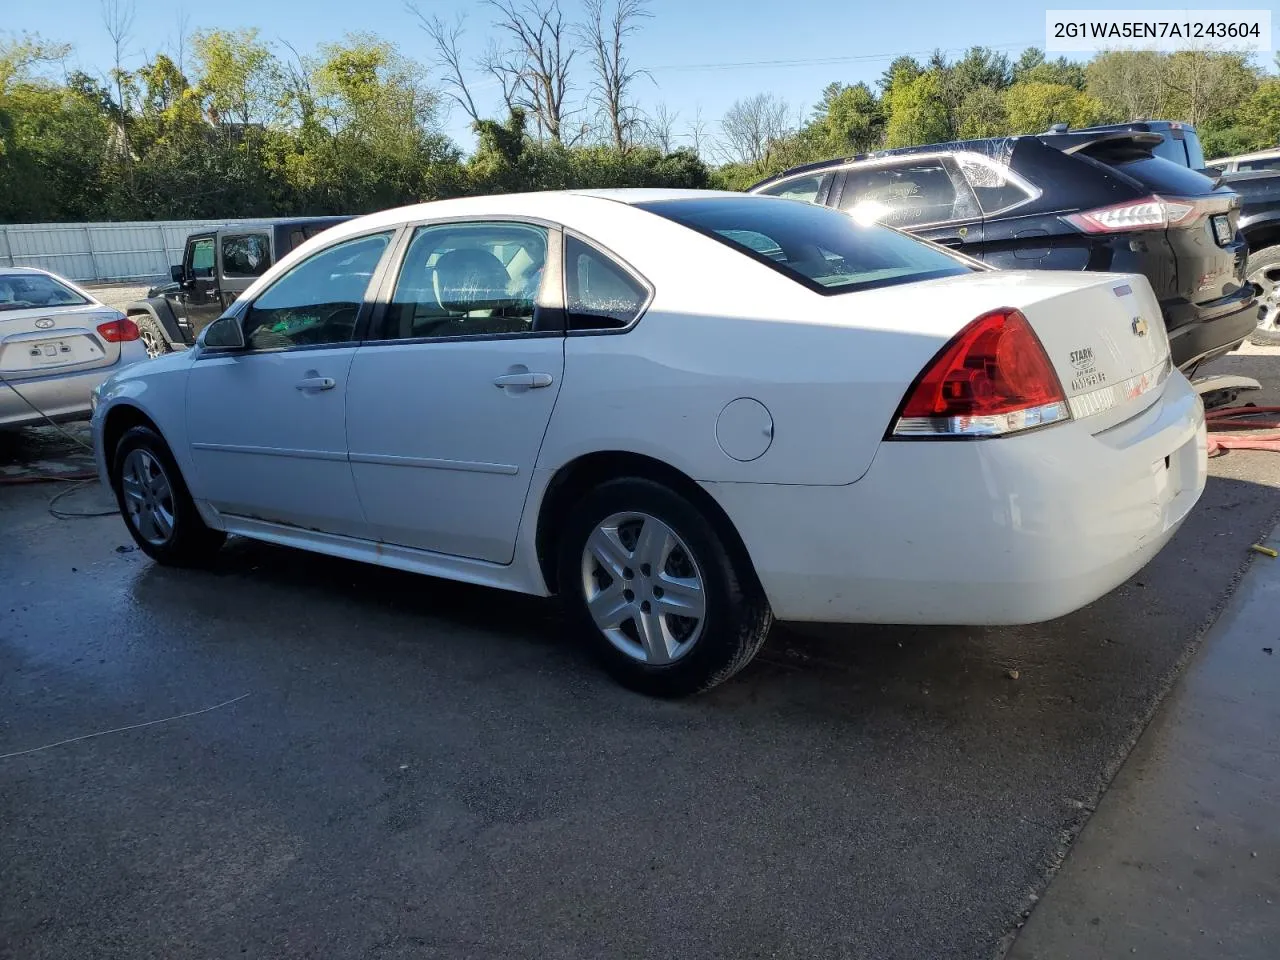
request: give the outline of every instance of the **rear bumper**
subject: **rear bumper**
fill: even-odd
[[[1094,436],[1087,421],[1063,424],[1017,437],[971,442],[926,441],[882,443],[868,474],[848,487],[823,487],[714,483],[704,484],[738,528],[777,618],[803,621],[990,625],[1040,622],[1070,613],[1106,594],[1144,566],[1172,537],[1203,491],[1207,467],[1203,409],[1184,377],[1174,375],[1159,401],[1135,418]]]
[[[1195,304],[1183,301],[1161,303],[1168,332],[1173,363],[1183,371],[1192,365],[1212,359],[1235,348],[1249,336],[1257,326],[1259,306],[1252,288],[1247,285],[1229,297],[1203,304]]]
[[[52,374],[42,377],[31,377],[13,380],[12,385],[32,404],[26,403],[13,389],[0,382],[0,427],[19,427],[46,423],[45,415],[55,423],[88,418],[91,412],[91,397],[93,389],[124,367],[147,358],[145,349],[137,342],[121,343],[120,356],[114,364],[73,374]],[[31,404],[43,412],[44,416],[32,409]]]

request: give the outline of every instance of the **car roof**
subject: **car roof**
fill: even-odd
[[[1270,158],[1275,156],[1280,155],[1280,146],[1245,154],[1214,158],[1211,162],[1212,164]]]
[[[13,265],[15,266],[8,266],[0,267],[0,276],[8,276],[38,274],[58,277],[50,271],[39,268]]]

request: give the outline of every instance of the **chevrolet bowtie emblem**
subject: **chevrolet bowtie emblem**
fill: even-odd
[[[1148,326],[1146,320],[1141,317],[1135,317],[1132,321],[1132,330],[1135,336],[1142,337],[1146,336],[1148,332]]]

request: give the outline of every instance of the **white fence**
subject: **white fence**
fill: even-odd
[[[171,264],[180,263],[187,235],[197,231],[215,226],[263,223],[259,220],[193,220],[181,221],[27,224],[0,225],[0,265],[40,267],[75,281],[138,280],[169,276]]]

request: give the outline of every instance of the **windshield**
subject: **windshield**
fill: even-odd
[[[754,196],[670,200],[641,203],[639,207],[714,238],[767,265],[820,294],[833,294],[967,273],[975,269],[933,247],[887,227],[860,223],[847,214],[801,201]]]
[[[45,274],[34,273],[30,274],[0,274],[0,311],[45,307],[83,305],[89,301],[66,285]]]

